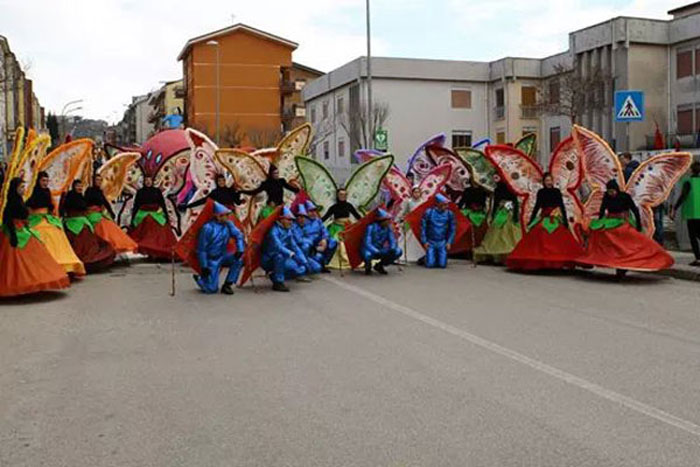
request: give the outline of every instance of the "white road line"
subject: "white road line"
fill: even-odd
[[[399,304],[366,290],[331,277],[324,277],[323,279],[339,287],[356,294],[385,307],[467,341],[471,343],[570,384],[590,392],[598,396],[637,412],[692,434],[700,437],[700,426],[624,395],[569,373],[480,337],[441,321],[423,314],[411,308]]]

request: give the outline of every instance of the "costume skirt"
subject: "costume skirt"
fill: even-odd
[[[498,214],[490,224],[488,230],[483,239],[480,246],[475,249],[474,253],[476,261],[484,261],[490,259],[497,262],[503,262],[505,257],[511,253],[522,238],[522,231],[521,226],[513,221],[512,213],[508,212],[502,220]]]
[[[169,223],[161,225],[153,216],[147,215],[143,219],[137,226],[131,229],[129,235],[138,245],[138,252],[156,259],[171,259],[171,252],[177,241]]]
[[[526,270],[558,269],[573,268],[577,259],[583,254],[583,249],[569,229],[559,222],[545,218],[540,220],[525,234],[506,260],[506,266],[511,269]]]
[[[85,267],[74,251],[63,228],[60,224],[60,220],[52,216],[51,221],[46,213],[35,213],[30,215],[30,224],[32,229],[36,232],[44,246],[58,264],[62,266],[65,272],[74,274],[78,276],[85,275]]]

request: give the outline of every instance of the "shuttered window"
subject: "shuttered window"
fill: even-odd
[[[680,134],[690,134],[694,132],[693,123],[693,112],[692,108],[688,109],[678,109],[677,114],[677,132]]]
[[[677,52],[677,80],[685,77],[691,76],[693,72],[693,55],[692,51]]]
[[[471,109],[472,104],[471,101],[471,90],[451,90],[451,105],[453,109]]]

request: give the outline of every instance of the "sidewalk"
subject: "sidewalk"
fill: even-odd
[[[688,264],[694,260],[694,256],[692,252],[670,251],[669,252],[674,258],[676,262],[672,268],[658,273],[660,274],[684,280],[700,281],[700,267],[691,266]]]

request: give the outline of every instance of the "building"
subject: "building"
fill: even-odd
[[[120,123],[118,124],[119,132],[117,139],[121,144],[126,145],[142,144],[152,136],[155,132],[155,127],[149,118],[154,114],[155,110],[150,104],[153,92],[145,95],[131,97],[132,101],[128,106]]]
[[[186,125],[200,129],[219,141],[220,145],[251,144],[255,146],[267,146],[277,141],[283,131],[289,130],[296,121],[303,121],[304,108],[300,93],[306,80],[321,76],[320,72],[293,63],[292,54],[299,44],[243,24],[237,24],[230,27],[188,40],[178,58],[183,62]]]
[[[499,143],[515,141],[525,133],[536,133],[539,138],[538,158],[546,164],[552,151],[571,131],[571,114],[564,113],[561,101],[577,89],[576,83],[595,87],[583,97],[583,109],[573,117],[577,122],[598,132],[619,151],[652,149],[656,125],[664,132],[668,146],[688,147],[697,144],[700,127],[700,1],[671,11],[669,20],[620,17],[570,33],[568,51],[542,59],[508,57],[494,62],[454,61],[393,58],[372,58],[373,101],[389,111],[382,127],[388,131],[389,149],[404,163],[419,144],[436,133],[446,132],[453,147],[466,145],[485,137]],[[363,115],[367,90],[366,57],[361,57],[306,85],[303,93],[308,119],[315,127],[318,137],[313,149],[317,157],[333,167],[350,167],[352,151],[365,144],[357,137],[359,124],[358,111]],[[616,123],[613,108],[614,91],[631,89],[645,91],[646,121],[628,124]]]
[[[26,78],[25,73],[15,55],[9,47],[9,43],[5,37],[0,36],[0,159],[5,159],[12,148],[16,128],[20,126],[41,131],[46,130],[44,110],[34,92],[32,80]]]
[[[160,89],[152,93],[149,100],[149,104],[153,110],[149,116],[149,123],[154,124],[154,131],[172,127],[171,122],[178,121],[177,116],[184,116],[184,94],[183,79],[166,82]]]

